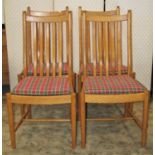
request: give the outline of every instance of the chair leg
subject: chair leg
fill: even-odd
[[[77,73],[73,74],[73,80],[72,78],[73,82],[73,86],[75,93],[76,91],[76,74]]]
[[[80,105],[80,99],[81,85],[81,80],[79,75],[78,77],[78,120],[80,121],[81,116],[80,115],[80,108],[81,110]]]
[[[73,93],[71,97],[71,121],[72,135],[72,148],[74,149],[76,146],[76,95]]]
[[[86,110],[85,105],[86,107],[85,103],[84,94],[82,93],[80,94],[81,100],[80,99],[81,103],[80,101],[81,107],[80,105],[81,109],[80,111],[81,113],[80,112],[81,117],[81,147],[84,148],[85,148],[86,142]]]
[[[21,115],[22,117],[24,115],[25,111],[25,105],[23,103],[20,107]]]
[[[145,97],[143,105],[143,114],[142,129],[142,138],[141,143],[142,147],[145,147],[147,138],[147,133],[148,123],[148,119],[149,105],[149,94],[147,90],[145,93]]]
[[[124,105],[124,117],[127,117],[130,116],[129,112],[131,113],[133,113],[133,103],[125,103],[125,105]],[[128,112],[128,111],[130,111]]]
[[[31,105],[28,105],[27,109],[29,112],[27,118],[31,119],[32,117],[31,109]]]
[[[13,105],[13,103],[11,101],[11,95],[9,92],[7,95],[7,102],[8,116],[9,125],[10,131],[11,145],[14,150],[16,148],[15,135],[14,120]]]
[[[124,106],[124,117],[128,117],[129,116],[128,112],[130,104],[131,103],[125,103]]]

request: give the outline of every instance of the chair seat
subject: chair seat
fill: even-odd
[[[84,89],[86,94],[120,94],[137,93],[144,92],[144,88],[145,89],[139,82],[127,75],[122,75],[120,76],[116,75],[114,76],[104,77],[106,76],[100,77],[98,76],[94,77],[88,76],[85,80],[84,85]]]
[[[68,64],[67,63],[63,63],[62,68],[62,74],[65,75],[68,73]],[[30,64],[28,68],[28,75],[33,75],[34,69],[34,68],[33,64]],[[51,63],[49,67],[50,69],[50,74],[51,76],[53,72],[52,71],[52,65]],[[58,62],[56,65],[56,74],[58,74],[59,70],[58,66]],[[46,67],[47,66],[43,65],[43,73],[46,74]],[[39,76],[40,71],[40,67],[37,67],[37,72]]]
[[[63,95],[70,94],[71,90],[68,78],[66,77],[46,77],[28,76],[30,77],[26,77],[20,81],[16,87],[14,88],[13,93],[13,94],[20,95],[26,95],[37,96],[58,95]]]
[[[89,63],[87,69],[88,71],[88,75],[93,75],[93,63]],[[118,73],[118,67],[117,66],[115,67],[109,66],[109,70],[110,74],[114,73]],[[127,74],[128,70],[127,66],[122,65],[121,69],[121,73],[123,74]],[[98,63],[96,67],[97,71],[96,69],[97,75],[99,75],[100,71],[100,66]],[[83,74],[84,72],[84,70],[82,66],[80,69],[80,74]],[[105,73],[105,69],[106,71],[105,66],[103,66],[103,71],[102,69],[103,73],[104,75]]]

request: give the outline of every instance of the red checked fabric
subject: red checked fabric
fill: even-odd
[[[18,85],[14,88],[13,93],[13,94],[20,95],[25,95],[38,96],[55,95],[65,95],[70,94],[71,91],[69,81],[67,77],[46,77],[28,76],[30,77],[26,77],[18,83]]]
[[[144,91],[144,88],[140,83],[129,76],[127,75],[123,75],[119,76],[114,76],[104,77],[106,76],[100,77],[99,76],[93,77],[87,77],[85,80],[84,85],[85,93],[88,94],[122,94],[135,93],[139,93]]]
[[[65,75],[68,73],[68,64],[67,63],[63,63],[62,68],[62,74]],[[32,63],[28,68],[28,75],[33,75],[34,69],[34,67]],[[52,75],[52,64],[50,64],[50,75]],[[57,63],[56,68],[56,72],[57,74],[59,70],[58,65]],[[40,71],[40,67],[37,67],[37,72],[39,75]],[[44,68],[43,72],[44,70],[44,74],[46,74],[46,68],[44,64]]]
[[[87,71],[88,69],[88,75],[93,75],[93,65],[91,62],[89,65],[88,63],[87,69],[88,67]],[[128,70],[128,68],[127,67],[123,65],[121,68],[122,75],[123,74],[127,74]],[[112,66],[109,66],[109,70],[111,74],[113,71],[116,73],[118,72],[118,67],[112,68]],[[100,68],[98,63],[96,69],[96,70],[98,76],[100,72]],[[81,67],[80,72],[80,74],[83,74],[84,70],[83,67]],[[105,74],[105,66],[103,66],[103,74]]]

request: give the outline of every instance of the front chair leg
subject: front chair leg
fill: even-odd
[[[84,148],[85,148],[86,144],[86,110],[85,105],[86,107],[85,102],[84,95],[82,92],[80,95],[81,98],[80,101],[81,106],[80,104],[81,111],[80,109],[81,114],[80,112],[81,117],[80,121],[81,119],[81,147]]]
[[[71,97],[71,121],[72,135],[72,148],[74,149],[76,146],[76,96],[74,92]]]
[[[81,114],[80,110],[81,108],[80,107],[81,103],[80,105],[81,100],[80,102],[81,98],[80,96],[81,94],[81,78],[78,74],[78,119],[81,124],[81,122],[80,118],[81,120],[80,112]]]
[[[141,143],[142,147],[145,147],[147,138],[147,133],[148,123],[148,119],[149,105],[149,94],[147,90],[145,93],[145,97],[143,105],[143,114],[142,129],[142,138]]]
[[[10,131],[11,145],[14,150],[16,148],[15,135],[14,120],[13,105],[13,103],[11,101],[11,94],[9,93],[5,96],[7,96],[7,102],[8,116],[9,125]]]

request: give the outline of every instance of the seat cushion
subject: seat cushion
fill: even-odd
[[[67,77],[46,77],[28,76],[30,77],[26,77],[20,81],[16,87],[14,88],[13,93],[13,94],[20,95],[27,95],[38,96],[55,95],[63,95],[70,94],[71,91],[69,81]]]
[[[93,63],[89,63],[87,69],[88,75],[93,75]],[[109,71],[111,75],[114,71],[114,73],[118,73],[118,67],[117,66],[113,68],[112,66],[109,66]],[[127,74],[128,70],[127,66],[122,65],[121,70],[122,74]],[[96,69],[97,75],[99,75],[100,71],[100,67],[98,63]],[[82,66],[80,69],[80,74],[83,74],[84,70]],[[103,74],[105,74],[105,66],[103,66]]]
[[[63,63],[62,68],[62,74],[65,75],[69,72],[68,69],[68,64],[67,63]],[[34,69],[33,63],[32,65],[31,63],[28,67],[28,73],[29,77],[31,75],[33,75]],[[57,75],[59,71],[58,64],[56,64],[56,73]],[[52,75],[52,64],[50,64],[50,75]],[[44,74],[46,74],[46,67],[45,64],[43,70]],[[39,76],[40,71],[40,67],[37,67],[37,72]]]
[[[98,76],[94,77],[88,76],[85,80],[84,85],[84,89],[86,94],[123,94],[134,93],[138,93],[143,92],[145,88],[139,82],[127,75],[123,75],[119,76],[118,75],[114,76],[105,77],[105,76],[100,77]]]

